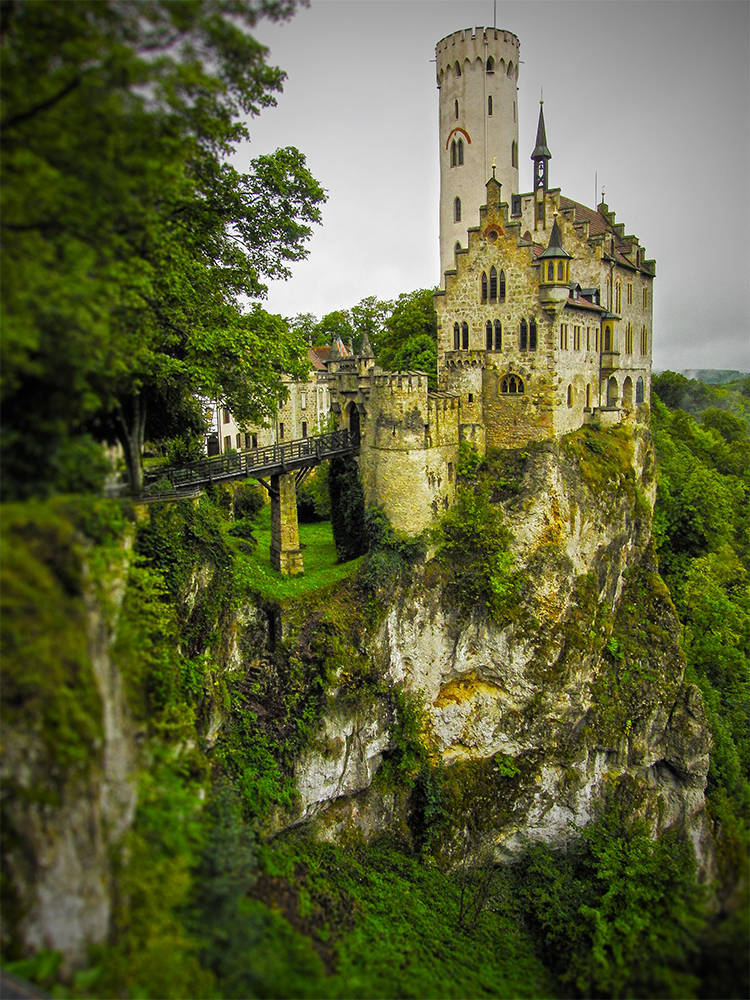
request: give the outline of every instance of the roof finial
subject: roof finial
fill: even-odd
[[[493,160],[491,165],[492,169],[492,178],[495,179],[496,169],[496,160],[493,156]]]
[[[540,88],[540,104],[542,104],[544,103],[543,92],[543,84]]]

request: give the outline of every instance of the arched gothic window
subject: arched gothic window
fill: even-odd
[[[497,301],[497,271],[494,265],[490,269],[489,290],[489,297],[490,301]]]
[[[487,277],[486,272],[483,272],[481,276],[481,301],[486,303],[488,295],[488,290]]]
[[[604,330],[603,347],[603,352],[610,352],[612,349],[612,340],[611,327],[608,325],[606,325]]]
[[[459,117],[459,104],[458,100],[455,100],[455,118],[458,119]]]
[[[590,384],[586,385],[585,397],[586,401],[585,405],[587,410],[590,409]]]
[[[457,222],[461,221],[461,202],[460,198],[456,197],[454,203],[454,221]]]
[[[494,348],[496,352],[502,350],[502,328],[500,320],[495,320],[494,327]]]
[[[453,334],[454,332],[453,344],[454,350],[460,350],[460,328],[458,322],[454,322]]]
[[[451,167],[457,166],[457,145],[454,139],[451,144]]]
[[[564,281],[565,275],[565,265],[563,260],[558,261],[557,273],[557,277],[558,281]]]
[[[491,56],[489,56],[486,62],[486,69],[487,73],[494,73],[494,58]]]
[[[505,301],[506,293],[506,278],[504,270],[501,270],[499,277],[499,301]]]
[[[491,95],[488,97],[487,112],[488,116],[493,116],[493,99]]]
[[[464,161],[464,146],[463,139],[458,139],[458,165],[463,165]]]
[[[524,317],[520,322],[520,332],[519,345],[521,350],[523,351],[527,350],[528,342],[528,337],[527,322]]]
[[[456,60],[455,67],[456,76],[461,76],[461,68],[460,63]]]
[[[493,344],[493,328],[492,323],[489,319],[486,323],[486,350],[492,350]]]
[[[461,249],[461,245],[460,242],[456,242],[454,250],[457,254]]]
[[[569,384],[567,388],[567,406],[570,408],[573,404],[573,393],[572,386]]]
[[[547,280],[550,282],[554,280],[554,261],[549,261],[547,265]]]
[[[620,281],[618,280],[615,286],[615,312],[619,314],[621,312],[622,300],[622,286]]]
[[[537,346],[537,328],[535,318],[531,317],[529,325],[529,350],[536,350]]]
[[[642,404],[644,401],[644,381],[642,377],[639,377],[636,383],[636,393],[635,400],[636,404]]]
[[[462,340],[462,349],[468,350],[469,344],[469,330],[467,322],[463,322],[461,326]]]
[[[519,395],[524,393],[524,385],[522,379],[518,376],[514,374],[510,374],[503,377],[500,383],[500,393],[504,395]]]

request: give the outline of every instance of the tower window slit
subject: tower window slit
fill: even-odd
[[[489,297],[490,301],[497,301],[497,271],[493,264],[490,271],[489,288]]]

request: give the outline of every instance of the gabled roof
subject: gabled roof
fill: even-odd
[[[308,358],[314,370],[321,371],[325,371],[327,367],[321,352],[326,352],[326,356],[330,349],[327,347],[314,347],[309,349],[308,354]]]

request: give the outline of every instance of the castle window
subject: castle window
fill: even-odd
[[[494,58],[491,56],[489,56],[486,62],[486,73],[494,73]]]
[[[632,325],[629,321],[626,328],[625,347],[625,351],[628,355],[633,353],[633,336]]]
[[[521,350],[523,351],[527,350],[528,342],[528,335],[526,318],[520,320],[520,332],[519,345]]]
[[[646,327],[642,325],[641,338],[641,355],[645,357],[648,353],[648,335]]]
[[[606,302],[607,308],[611,310],[612,306],[612,292],[611,279],[607,278],[605,286],[606,298]]]
[[[456,76],[461,76],[461,68],[460,63],[456,60],[455,67]]]
[[[595,350],[598,354],[600,345],[600,332],[598,328],[595,328]]]
[[[485,272],[483,272],[481,278],[481,301],[486,303],[487,299],[488,288],[487,283],[487,276]]]
[[[454,331],[453,329],[454,336],[454,340],[453,344],[454,350],[460,350],[460,327],[457,321],[454,325]]]
[[[586,352],[590,351],[591,347],[591,341],[590,336],[591,332],[591,328],[587,326],[586,339]]]
[[[590,409],[590,384],[586,385],[585,397],[586,401],[585,405],[587,410]]]
[[[554,261],[549,261],[547,265],[547,280],[551,283],[554,279]]]
[[[579,325],[574,325],[573,338],[573,348],[576,352],[580,350],[581,336],[580,338],[581,329]]]
[[[230,411],[226,406],[223,410],[223,423],[227,423],[230,422]]]
[[[514,139],[511,145],[511,166],[517,168],[518,166],[517,142]]]
[[[455,118],[458,119],[459,117],[459,103],[457,99],[455,102]]]
[[[629,282],[627,286],[627,303],[632,305],[633,299],[633,287],[632,282]]]
[[[573,404],[573,393],[572,386],[569,384],[567,388],[567,405],[570,409]]]
[[[302,438],[307,438],[307,423],[306,421],[302,421],[301,426],[301,430]]]
[[[524,385],[522,379],[518,376],[514,374],[510,374],[503,377],[500,384],[500,393],[504,395],[519,395],[524,393]]]
[[[560,350],[568,350],[568,324],[562,323],[560,330]]]
[[[457,145],[454,139],[451,144],[451,167],[457,166]]]
[[[462,342],[462,349],[467,350],[469,346],[469,330],[467,322],[463,322],[461,326]]]
[[[643,307],[644,309],[648,307],[648,289],[644,287],[643,292]]]
[[[622,304],[622,286],[620,281],[618,280],[615,286],[615,312],[619,314],[621,312]]]
[[[603,352],[610,352],[612,349],[612,340],[611,327],[607,325],[604,330]]]
[[[488,98],[487,111],[488,116],[493,116],[493,100],[491,94]]]
[[[531,317],[529,325],[529,350],[536,350],[537,346],[537,328],[535,318]]]
[[[284,438],[284,423],[282,422],[280,423],[279,424],[279,430],[278,435],[280,440]]]
[[[490,301],[497,301],[497,271],[493,264],[490,271],[489,288],[489,297]]]
[[[252,433],[251,438],[251,444],[252,448],[257,448],[258,446],[258,442],[257,435]]]
[[[501,302],[505,301],[506,293],[506,279],[504,270],[501,270],[499,277],[499,299]]]
[[[474,400],[473,393],[469,392],[467,395],[467,399],[468,403],[472,403]]]
[[[500,320],[495,320],[494,327],[494,349],[498,351],[502,350],[502,328]]]
[[[231,436],[227,434],[224,438],[224,449],[225,453],[229,452],[232,448],[231,441]]]
[[[242,445],[242,436],[239,432],[236,435],[236,447],[238,450],[241,449]]]
[[[565,267],[563,260],[559,260],[557,268],[557,281],[564,281],[565,279],[564,267]]]
[[[464,161],[464,144],[462,139],[458,139],[458,165],[463,165]]]
[[[457,222],[461,221],[461,203],[460,198],[456,197],[454,203],[454,221]]]
[[[644,401],[644,381],[642,377],[639,377],[636,383],[636,396],[635,400],[636,404],[642,404]]]
[[[454,250],[457,254],[461,249],[461,245],[460,242],[456,242]]]
[[[488,320],[486,323],[486,350],[492,350],[493,346],[493,329],[492,322]]]

